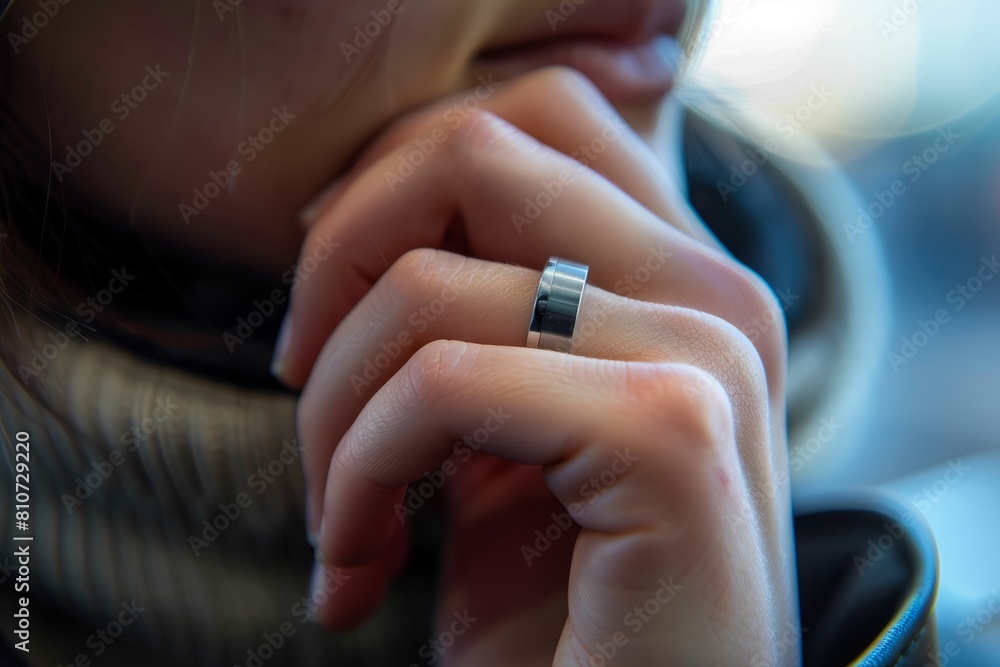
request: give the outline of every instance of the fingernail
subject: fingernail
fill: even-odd
[[[326,208],[328,204],[336,198],[345,183],[343,178],[329,185],[325,188],[316,196],[299,212],[298,216],[300,224],[306,227],[311,226]]]
[[[325,521],[325,517],[321,517],[320,524],[318,530],[308,530],[307,536],[309,544],[313,547],[317,554],[317,562],[323,562],[321,558],[321,553],[319,552],[318,545],[322,534]]]
[[[291,310],[286,314],[279,331],[276,342],[270,370],[272,375],[278,379],[282,379],[284,374],[286,360],[291,341],[292,317]]]
[[[309,613],[309,620],[314,623],[319,623],[319,611],[317,601],[319,594],[323,588],[325,580],[325,567],[321,562],[317,561],[314,565],[309,586],[309,605],[307,606]]]

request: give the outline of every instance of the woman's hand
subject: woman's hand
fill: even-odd
[[[568,70],[551,69],[507,83],[467,114],[446,102],[401,120],[373,145],[313,214],[303,257],[322,244],[339,243],[335,256],[316,267],[295,293],[277,366],[284,381],[304,388],[299,407],[299,434],[304,450],[309,520],[324,561],[320,575],[342,568],[349,577],[320,610],[319,621],[336,628],[356,623],[378,606],[390,579],[405,560],[406,522],[416,504],[406,487],[433,471],[424,495],[439,491],[447,502],[450,529],[438,622],[444,640],[413,660],[475,665],[538,664],[575,665],[734,664],[793,664],[799,648],[777,643],[797,626],[784,427],[785,331],[778,323],[751,341],[739,330],[753,321],[782,321],[780,308],[760,279],[726,255],[685,208],[678,190],[648,150],[584,78]],[[523,347],[541,267],[551,254],[591,265],[571,355]]]

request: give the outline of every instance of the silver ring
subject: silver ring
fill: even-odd
[[[556,257],[550,257],[542,273],[533,308],[526,345],[531,348],[552,350],[569,353],[572,346],[573,335],[589,270],[589,266]]]

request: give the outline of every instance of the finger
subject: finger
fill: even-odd
[[[342,631],[352,629],[362,619],[372,614],[381,604],[387,591],[389,583],[398,573],[405,563],[408,541],[405,527],[401,525],[394,528],[384,551],[373,562],[354,568],[342,568],[327,562],[321,551],[317,549],[317,559],[310,582],[309,597],[309,607],[313,620],[321,625]],[[330,604],[331,599],[336,599],[336,604]]]
[[[309,524],[312,532],[318,529],[327,475],[334,448],[360,411],[379,389],[417,350],[435,340],[454,339],[489,345],[523,346],[539,277],[537,271],[464,257],[443,251],[413,250],[398,261],[348,315],[326,343],[299,403],[299,433],[303,440]],[[746,467],[762,479],[771,479],[766,422],[748,417],[759,412],[754,404],[767,404],[764,374],[751,343],[720,321],[692,310],[630,300],[589,285],[583,294],[573,346],[573,354],[604,359],[669,361],[703,366],[724,384],[740,417],[737,425],[747,444]]]
[[[477,109],[488,111],[518,127],[529,135],[589,167],[616,185],[660,218],[710,246],[721,249],[721,245],[689,206],[676,178],[591,81],[572,68],[550,67],[502,84],[485,77],[472,92],[462,91],[399,121],[379,138],[339,182],[319,195],[302,215],[309,226],[325,212],[357,177],[388,156],[413,149],[415,137],[428,138],[436,131],[454,131]]]
[[[490,435],[479,439],[481,452],[519,463],[546,466],[546,484],[583,529],[574,560],[573,579],[587,579],[586,591],[629,607],[644,590],[641,583],[652,574],[682,577],[695,590],[710,590],[713,581],[728,593],[737,583],[764,605],[765,574],[758,558],[728,558],[727,545],[734,540],[746,546],[760,544],[753,521],[722,525],[724,512],[750,513],[738,472],[731,408],[724,390],[716,383],[692,405],[684,388],[692,383],[702,385],[698,370],[681,365],[595,360],[548,352],[441,341],[427,347],[378,392],[348,432],[330,467],[321,544],[330,561],[357,567],[380,557],[392,523],[396,522],[396,492],[455,455],[455,440],[482,428]],[[611,469],[618,479],[589,503],[580,492],[585,482]],[[588,627],[588,636],[599,635],[612,620],[598,605],[588,617],[575,619],[575,627]],[[699,563],[711,563],[708,572],[699,570]]]
[[[707,408],[694,415],[683,388],[702,383],[696,369],[679,365],[587,359],[553,352],[473,344],[457,341],[436,341],[422,349],[378,391],[346,433],[330,464],[319,543],[327,561],[350,568],[378,559],[400,521],[395,508],[405,487],[456,454],[456,442],[481,428],[490,435],[478,439],[476,451],[526,465],[566,465],[593,447],[604,447],[607,442],[661,449],[664,432],[674,432],[679,441],[690,439],[720,441],[732,428],[731,418],[722,406],[705,401]],[[627,528],[666,521],[683,509],[676,507],[667,515],[632,498],[629,513],[604,518],[605,527]],[[660,410],[649,410],[654,384],[663,403]],[[718,394],[703,391],[698,396],[717,400]],[[582,515],[577,521],[584,527],[595,525]],[[683,424],[681,416],[695,421]]]
[[[395,259],[414,247],[442,247],[449,235],[451,223],[456,220],[473,256],[541,267],[551,253],[590,264],[592,283],[637,298],[704,310],[744,328],[764,317],[777,324],[755,341],[773,382],[772,395],[780,395],[784,353],[781,311],[768,287],[750,271],[661,221],[604,178],[495,117],[478,111],[474,122],[468,122],[444,148],[401,184],[393,196],[386,197],[382,166],[368,170],[313,229],[306,247],[334,237],[351,251],[341,262],[324,262],[293,299],[290,314],[292,343],[283,359],[283,378],[296,387],[304,383],[321,347],[337,323]],[[554,193],[535,220],[513,219],[511,213],[524,209],[526,199],[536,198],[546,186]],[[329,284],[340,288],[331,294]]]
[[[420,146],[436,146],[436,140],[454,134],[468,119],[475,105],[508,119],[530,135],[544,140],[556,150],[572,156],[608,179],[656,215],[711,246],[721,248],[687,204],[675,181],[641,138],[637,136],[589,80],[569,68],[553,68],[507,83],[494,93],[477,89],[473,104],[455,97],[401,121],[370,149],[347,177],[320,196],[310,215],[314,217],[331,206],[364,175],[375,176],[377,197],[392,193],[387,182],[408,158],[415,162],[423,156],[413,157],[414,137],[422,137]],[[276,366],[276,374],[293,386],[302,386],[317,347],[323,343],[311,331],[304,333],[290,322],[290,341]],[[363,236],[351,252],[370,253],[375,264],[366,266],[369,272],[378,270],[395,259],[382,252],[383,241]],[[406,247],[448,247],[439,228],[428,235],[435,243],[413,243]],[[367,286],[348,275],[338,284],[358,292],[353,298],[359,297]],[[301,309],[312,313],[313,307],[292,302],[292,320]],[[323,240],[305,246],[303,257],[313,255]],[[315,280],[303,292],[320,291]],[[525,205],[518,200],[518,209],[504,212],[505,219]],[[532,184],[531,196],[538,196],[539,183]]]

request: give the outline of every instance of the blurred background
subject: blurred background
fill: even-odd
[[[1000,5],[993,0],[721,0],[702,40],[699,59],[690,74],[693,89],[716,90],[716,104],[697,104],[714,122],[725,124],[779,163],[822,174],[825,153],[841,166],[856,196],[830,225],[841,230],[845,265],[861,272],[855,289],[872,297],[860,328],[869,345],[846,363],[864,366],[826,417],[841,426],[793,465],[795,492],[876,484],[907,502],[930,523],[937,540],[941,566],[938,618],[941,647],[952,640],[957,648],[948,665],[1000,665],[1000,345],[1000,168]],[[746,196],[735,173],[715,189],[721,198]],[[884,272],[870,270],[872,252],[883,257]],[[797,285],[794,270],[785,284],[808,295],[808,285]]]

